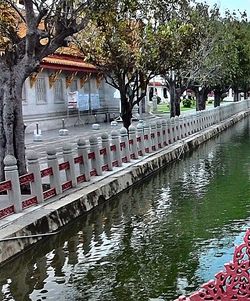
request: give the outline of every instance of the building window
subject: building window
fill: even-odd
[[[70,86],[70,92],[73,92],[78,91],[77,82],[77,80],[73,80]]]
[[[46,91],[45,78],[39,77],[41,78],[37,78],[37,80],[35,84],[36,100],[36,101],[38,104],[42,104],[47,102],[46,93]]]
[[[54,101],[55,103],[59,103],[64,102],[63,84],[63,83],[62,79],[57,79],[54,86]]]

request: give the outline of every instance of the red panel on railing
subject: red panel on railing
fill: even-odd
[[[123,163],[127,163],[127,157],[123,157],[122,160]]]
[[[62,190],[63,192],[71,188],[72,188],[72,181],[70,181],[72,180],[68,181],[62,184]]]
[[[102,171],[108,171],[109,170],[108,165],[108,164],[102,166]]]
[[[137,142],[141,142],[141,137],[137,137]]]
[[[67,161],[68,162],[64,162],[60,164],[59,165],[59,170],[61,171],[62,170],[66,170],[70,168],[69,162]]]
[[[152,150],[155,151],[156,151],[156,146],[152,146]]]
[[[168,134],[170,134],[170,129],[168,127]]]
[[[132,154],[130,155],[131,159],[135,159],[135,154]]]
[[[147,140],[148,140],[148,135],[144,135],[144,139]]]
[[[95,159],[95,153],[94,152],[90,152],[89,154],[88,152],[88,159]]]
[[[118,167],[118,161],[116,160],[112,162],[112,166]]]
[[[44,178],[42,177],[53,175],[53,171],[52,167],[48,167],[50,168],[47,168],[43,170],[41,170],[41,177]]]
[[[116,151],[116,145],[111,145],[110,148],[111,151]]]
[[[22,201],[22,209],[25,209],[38,204],[37,197],[36,196],[29,199]]]
[[[130,145],[133,145],[133,139],[130,139],[129,142]]]
[[[26,174],[22,176],[19,177],[20,186],[21,185],[29,184],[29,183],[34,181],[34,174],[32,173],[28,174]]]
[[[250,300],[250,275],[249,271],[250,261],[250,229],[248,229],[246,233],[244,238],[244,242],[240,246],[236,247],[234,252],[233,261],[224,265],[226,270],[220,272],[215,275],[215,279],[208,282],[203,285],[200,290],[194,293],[189,297],[182,296],[175,301],[203,301],[207,300],[216,301],[214,300],[228,301],[232,300],[239,301],[245,301]]]
[[[151,133],[151,138],[155,138],[155,134],[153,133]]]
[[[15,213],[14,209],[14,205],[11,206],[0,210],[0,219],[4,218],[10,215]]]
[[[77,177],[77,183],[81,183],[86,181],[86,179],[85,175],[81,175]]]
[[[106,148],[102,148],[101,150],[100,148],[100,155],[106,155]]]
[[[125,149],[125,142],[121,142],[120,145],[121,151],[124,147]]]
[[[11,190],[12,186],[11,182],[9,179],[8,181],[2,182],[0,184],[0,192],[7,191],[7,190]]]
[[[145,148],[145,152],[148,153],[149,153],[149,148]]]
[[[82,164],[83,162],[83,156],[79,156],[75,158],[74,159],[74,163],[77,164]]]
[[[158,147],[161,148],[162,147],[161,143],[158,143]]]
[[[140,151],[139,149],[138,154],[139,156],[143,156],[141,149]]]
[[[90,176],[97,176],[97,173],[95,169],[91,171],[90,172]]]
[[[163,131],[163,135],[165,135],[166,131],[164,129]]]
[[[157,132],[157,136],[159,137],[160,136],[160,132]]]
[[[43,196],[44,200],[46,200],[56,195],[56,189],[54,188],[52,188],[48,190],[44,192],[43,191]]]

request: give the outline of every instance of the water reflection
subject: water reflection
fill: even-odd
[[[70,300],[127,300],[173,300],[178,294],[191,292],[221,269],[224,263],[229,260],[233,250],[233,244],[240,241],[243,231],[249,224],[249,205],[248,200],[250,196],[249,183],[249,135],[248,120],[244,120],[236,127],[202,146],[195,152],[170,165],[139,185],[121,195],[117,199],[102,205],[99,209],[71,224],[55,237],[51,237],[3,268],[0,273],[1,300]]]

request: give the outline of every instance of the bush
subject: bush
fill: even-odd
[[[192,106],[192,99],[185,98],[185,100],[184,98],[182,102],[183,106],[183,107],[187,108],[191,108]]]

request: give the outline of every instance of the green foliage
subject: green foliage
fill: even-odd
[[[193,103],[192,99],[188,98],[186,98],[182,100],[182,104],[184,108],[191,108],[193,104]]]

